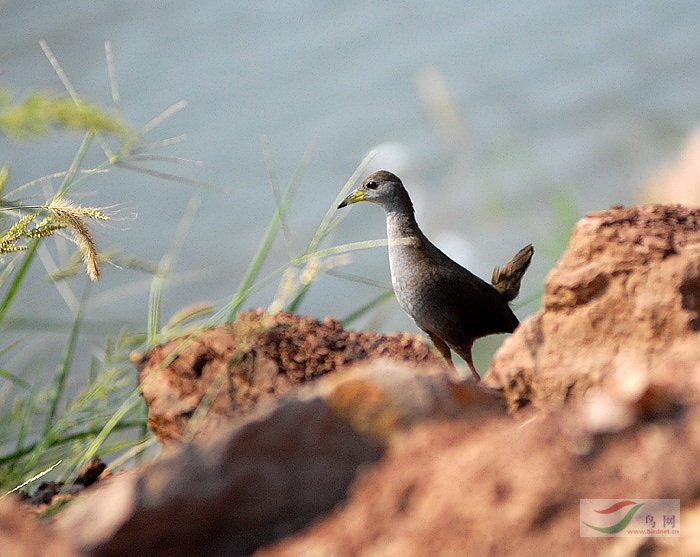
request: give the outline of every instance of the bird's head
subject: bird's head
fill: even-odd
[[[339,204],[338,209],[361,201],[368,201],[381,205],[387,210],[397,209],[408,207],[413,208],[409,197],[400,179],[392,173],[385,170],[380,170],[368,176],[357,189],[353,191]]]

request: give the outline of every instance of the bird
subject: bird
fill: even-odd
[[[503,267],[494,269],[490,284],[452,260],[428,239],[418,226],[413,205],[408,193],[401,180],[390,171],[380,170],[366,177],[359,187],[351,192],[338,204],[338,209],[363,201],[379,204],[386,212],[389,263],[393,289],[399,305],[428,336],[449,365],[454,368],[451,350],[461,356],[469,368],[475,381],[481,380],[472,360],[472,346],[477,338],[498,333],[512,333],[520,323],[508,304],[519,295],[521,282],[534,254],[533,244],[526,245]]]

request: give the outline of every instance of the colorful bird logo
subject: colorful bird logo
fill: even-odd
[[[622,531],[628,525],[635,515],[644,504],[645,503],[639,503],[629,500],[620,501],[605,509],[595,510],[596,513],[606,515],[612,514],[626,507],[631,507],[622,519],[616,523],[606,527],[593,525],[585,522],[583,524],[601,533],[608,534],[616,534]]]

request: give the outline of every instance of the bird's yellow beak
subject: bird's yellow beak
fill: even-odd
[[[339,209],[351,204],[352,204],[365,200],[365,194],[363,191],[356,189],[349,194],[337,207]]]

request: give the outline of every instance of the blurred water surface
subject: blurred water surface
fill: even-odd
[[[205,300],[222,305],[236,288],[274,210],[261,144],[261,136],[269,137],[279,180],[284,185],[297,168],[307,147],[314,147],[289,216],[291,252],[301,250],[342,185],[369,148],[382,145],[375,163],[401,174],[414,199],[425,232],[449,253],[483,277],[530,240],[537,245],[535,263],[524,283],[525,297],[539,290],[544,276],[564,246],[570,215],[638,200],[638,186],[656,166],[672,157],[700,116],[700,5],[691,1],[641,1],[629,4],[577,0],[565,3],[542,0],[503,2],[438,0],[433,2],[231,2],[220,0],[149,2],[134,1],[0,1],[0,84],[19,98],[36,89],[63,91],[38,42],[46,39],[83,98],[111,105],[103,42],[112,41],[123,113],[127,121],[141,125],[173,103],[185,99],[189,106],[151,134],[153,141],[186,132],[188,140],[163,153],[205,161],[203,168],[180,168],[154,162],[150,167],[176,172],[217,186],[203,190],[121,170],[93,179],[80,193],[78,202],[120,208],[124,217],[135,211],[139,216],[96,229],[99,246],[121,245],[126,253],[156,261],[167,251],[189,199],[196,194],[202,203],[175,264],[176,281],[167,288],[162,309],[166,317],[186,305]],[[149,276],[107,266],[87,317],[94,322],[145,324]],[[0,162],[12,163],[12,186],[68,167],[82,138],[53,134],[43,140],[19,141],[0,137]],[[380,292],[377,288],[327,276],[312,289],[300,311],[342,317]],[[47,281],[36,262],[32,286],[23,290],[11,313],[15,318],[72,320],[64,299]],[[338,243],[384,237],[384,223],[380,208],[360,205],[349,210],[334,239]],[[385,250],[378,249],[356,255],[345,271],[390,285]],[[414,327],[393,302],[385,307],[379,327],[388,330]],[[276,289],[274,284],[254,295],[249,305],[268,305]],[[285,244],[278,243],[269,269],[285,261]],[[87,353],[102,342],[99,334],[81,340]],[[46,341],[60,346],[65,329],[59,326],[58,335]],[[521,316],[536,310],[536,302],[519,310]],[[21,357],[52,360],[29,351]],[[80,284],[70,283],[79,296]]]

